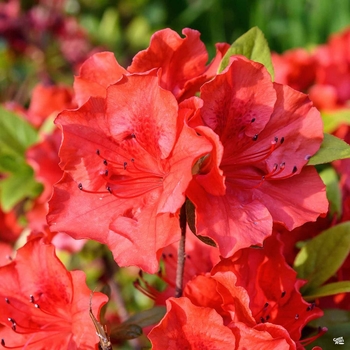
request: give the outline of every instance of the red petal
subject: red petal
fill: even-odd
[[[101,52],[93,55],[82,64],[80,68],[79,76],[75,77],[74,83],[75,97],[79,106],[83,105],[91,96],[96,97],[106,97],[106,90],[108,86],[115,83],[127,72],[124,68],[120,66],[112,52]]]
[[[152,349],[157,350],[161,350],[166,349],[170,350],[189,349],[228,349],[235,348],[236,338],[229,329],[223,325],[223,320],[213,309],[195,306],[186,298],[181,298],[177,299],[171,298],[167,300],[167,313],[158,326],[154,327],[148,336],[152,343]]]

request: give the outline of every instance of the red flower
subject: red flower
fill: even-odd
[[[308,221],[314,221],[322,213],[327,211],[328,203],[326,198],[324,185],[313,167],[304,167],[310,158],[319,148],[323,137],[321,117],[306,96],[286,86],[272,83],[266,70],[261,64],[250,61],[242,57],[235,57],[229,67],[221,74],[201,87],[201,94],[204,104],[201,110],[204,123],[214,130],[222,144],[202,127],[196,127],[197,133],[205,133],[207,137],[211,137],[213,145],[217,145],[217,151],[203,160],[202,166],[190,185],[187,194],[196,207],[197,229],[199,235],[210,237],[217,243],[223,256],[228,257],[241,248],[260,243],[272,233],[272,221],[281,223],[290,230]]]
[[[167,302],[167,314],[160,323],[150,332],[149,337],[155,349],[167,348],[172,349],[183,348],[183,344],[190,348],[195,348],[195,344],[203,344],[207,342],[206,333],[213,334],[206,330],[207,325],[213,323],[215,331],[210,339],[212,348],[222,348],[225,341],[231,341],[231,348],[240,349],[301,349],[308,340],[300,341],[301,331],[307,322],[321,316],[322,312],[312,304],[306,303],[302,298],[298,290],[304,282],[296,280],[296,273],[286,263],[281,252],[281,243],[271,236],[264,243],[264,249],[255,249],[247,248],[239,251],[230,259],[225,259],[215,266],[210,274],[200,275],[188,282],[184,290],[183,297],[178,299],[170,298]]]
[[[229,47],[229,44],[216,44],[217,56],[209,66],[205,66],[208,60],[208,55],[204,43],[199,39],[200,33],[194,29],[185,28],[182,32],[186,38],[182,38],[174,31],[168,28],[157,32],[152,36],[149,48],[138,53],[133,59],[132,64],[126,69],[132,73],[145,72],[154,68],[161,68],[161,80],[160,85],[164,88],[173,92],[173,93],[178,100],[183,100],[194,95],[203,83],[216,74],[219,63]]]
[[[179,108],[176,100],[170,92],[159,87],[156,71],[141,75],[126,76],[108,88],[106,100],[99,98],[92,98],[78,110],[62,112],[56,121],[63,131],[63,142],[60,150],[61,166],[66,173],[56,187],[50,203],[50,212],[48,220],[52,230],[65,232],[76,238],[90,238],[107,244],[112,251],[117,262],[120,266],[135,265],[149,272],[156,272],[162,248],[178,240],[180,236],[178,216],[178,211],[185,199],[185,191],[192,177],[191,169],[196,160],[211,151],[211,144],[182,122],[189,108]]]
[[[202,84],[216,74],[219,63],[230,45],[223,43],[216,44],[217,51],[216,56],[210,64],[206,66],[208,55],[204,44],[199,40],[200,32],[187,28],[183,30],[185,38],[181,38],[176,32],[169,29],[160,30],[152,36],[149,48],[138,53],[133,59],[132,63],[127,70],[120,66],[111,52],[102,52],[94,55],[84,62],[80,69],[79,76],[75,78],[74,87],[78,104],[81,105],[87,101],[91,96],[98,97],[105,97],[107,87],[117,82],[125,74],[146,72],[155,68],[159,69],[160,81],[160,86],[167,90],[171,90],[178,100],[183,100],[194,95],[199,89]]]
[[[316,61],[315,57],[304,49],[298,48],[284,52],[281,56],[273,52],[272,57],[275,73],[275,80],[277,83],[286,84],[299,91],[303,91],[310,87],[314,83],[315,79],[316,71]]]
[[[30,241],[23,247],[19,249],[15,260],[9,264],[0,268],[1,283],[0,288],[0,323],[6,327],[0,328],[1,343],[5,348],[18,349],[31,349],[36,350],[47,349],[58,350],[67,349],[71,350],[78,349],[94,349],[98,341],[94,326],[89,316],[90,296],[91,292],[85,284],[85,274],[81,271],[68,272],[55,255],[54,246],[45,244],[40,239]],[[95,316],[106,301],[106,297],[99,293],[94,293],[92,306]]]
[[[30,123],[36,127],[40,127],[42,124],[48,117],[53,115],[55,117],[60,112],[65,109],[73,108],[76,106],[72,101],[72,90],[64,86],[46,86],[39,83],[33,90],[30,104],[27,115],[27,118]]]

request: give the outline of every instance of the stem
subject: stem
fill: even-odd
[[[180,217],[179,217],[181,233],[181,238],[179,244],[177,265],[176,278],[175,297],[178,298],[182,296],[183,288],[183,280],[185,261],[186,256],[185,252],[186,230],[187,221],[186,210],[186,201],[182,206],[180,210]]]

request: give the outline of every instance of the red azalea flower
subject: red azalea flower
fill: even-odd
[[[223,43],[216,45],[217,51],[216,57],[210,65],[206,66],[208,59],[208,55],[204,43],[199,39],[200,33],[194,29],[185,28],[182,32],[186,38],[182,38],[174,31],[168,28],[157,32],[152,36],[149,48],[138,53],[133,59],[132,64],[126,69],[132,73],[145,72],[154,68],[161,68],[161,80],[160,85],[164,88],[173,92],[173,93],[178,100],[183,100],[194,95],[199,89],[202,84],[216,74],[218,66],[222,58],[230,46]]]
[[[304,167],[311,156],[319,149],[323,136],[322,122],[318,112],[306,96],[286,86],[272,83],[266,69],[260,64],[241,57],[235,57],[228,69],[201,87],[201,97],[204,103],[201,113],[205,124],[217,134],[216,139],[202,127],[195,127],[198,133],[205,133],[216,147],[217,151],[204,159],[201,167],[191,183],[187,192],[188,198],[196,205],[197,234],[210,237],[217,243],[223,256],[228,257],[241,248],[260,243],[272,233],[272,221],[281,223],[290,230],[308,221],[314,221],[322,213],[327,212],[328,205],[323,184],[314,167]]]
[[[289,50],[280,55],[273,53],[272,58],[275,74],[275,80],[277,83],[286,84],[299,91],[304,91],[308,88],[315,82],[316,70],[316,61],[314,56],[306,50],[301,48]]]
[[[46,349],[58,350],[67,349],[71,350],[78,349],[94,349],[98,341],[94,326],[89,316],[90,296],[91,292],[85,284],[85,274],[81,271],[68,272],[55,255],[54,246],[44,243],[39,239],[29,241],[24,247],[19,249],[15,260],[9,264],[0,268],[1,283],[0,288],[0,323],[6,327],[0,328],[1,343],[4,348],[41,350]],[[95,315],[106,301],[106,297],[100,293],[94,293],[92,308]]]
[[[44,135],[43,140],[29,148],[26,153],[26,158],[28,162],[33,168],[35,173],[35,177],[37,181],[43,183],[44,187],[44,191],[41,195],[41,202],[46,202],[52,194],[53,185],[62,177],[63,173],[59,165],[59,160],[58,153],[62,137],[61,132],[57,127],[52,134]]]
[[[36,127],[40,127],[45,120],[50,116],[54,114],[56,115],[63,110],[73,108],[76,106],[72,101],[72,90],[64,86],[47,86],[39,84],[33,89],[30,105],[27,114],[27,118],[30,123]]]
[[[200,32],[187,28],[182,31],[186,37],[182,38],[175,32],[169,29],[160,30],[152,36],[149,48],[140,52],[135,56],[131,65],[127,70],[120,66],[112,52],[101,52],[92,56],[82,64],[79,72],[79,76],[75,77],[74,86],[76,100],[80,106],[86,102],[91,96],[98,97],[105,97],[107,87],[115,83],[121,78],[123,74],[146,72],[155,68],[160,69],[160,85],[165,89],[172,91],[177,99],[183,100],[194,95],[199,89],[202,84],[216,74],[219,65],[222,58],[230,46],[224,43],[220,43],[216,45],[217,52],[216,56],[210,64],[206,66],[208,55],[204,44],[199,40]]]
[[[209,142],[183,123],[184,115],[188,113],[188,109],[179,109],[177,102],[172,93],[159,87],[155,71],[142,75],[126,76],[117,83],[108,88],[106,100],[99,98],[92,98],[78,110],[62,112],[56,121],[63,131],[63,142],[60,150],[61,166],[66,174],[56,186],[50,205],[48,220],[52,230],[65,232],[76,238],[90,238],[107,244],[112,251],[117,262],[120,266],[136,265],[152,274],[157,271],[162,248],[178,240],[180,235],[179,228],[178,212],[185,199],[185,191],[192,177],[191,169],[196,160],[211,151],[212,147]]]
[[[315,51],[314,55],[317,62],[316,67],[316,82],[318,89],[313,94],[312,99],[315,95],[317,99],[317,92],[321,92],[324,96],[333,87],[336,97],[336,105],[332,108],[338,108],[346,105],[348,100],[350,99],[350,89],[349,85],[350,77],[350,56],[348,47],[350,43],[350,27],[345,30],[331,36],[327,44],[319,46]],[[322,104],[322,100],[318,99],[316,100],[320,102],[319,108],[329,108],[329,101],[327,101],[327,105]]]
[[[170,298],[167,302],[167,313],[159,325],[152,330],[149,337],[155,349],[167,348],[171,349],[182,348],[183,343],[190,348],[207,341],[206,335],[211,334],[203,324],[209,325],[206,318],[210,317],[215,327],[214,335],[211,339],[213,348],[220,348],[220,341],[230,340],[232,349],[302,349],[307,340],[300,341],[301,331],[307,322],[322,315],[322,311],[303,300],[298,290],[304,282],[296,280],[296,273],[286,263],[281,252],[281,243],[274,237],[269,237],[264,243],[264,249],[257,249],[247,248],[239,251],[230,259],[225,259],[215,266],[210,274],[202,275],[196,277],[186,284],[182,298],[176,299]]]

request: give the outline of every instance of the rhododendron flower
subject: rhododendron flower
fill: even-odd
[[[314,56],[306,50],[301,48],[289,50],[280,55],[273,52],[271,56],[275,72],[275,80],[277,83],[286,84],[299,91],[304,91],[314,83],[316,72],[316,60]]]
[[[94,349],[98,341],[94,326],[89,316],[90,298],[91,292],[85,284],[85,274],[81,271],[68,272],[55,255],[54,246],[45,243],[39,239],[30,240],[24,247],[19,249],[15,260],[9,264],[0,268],[1,283],[0,288],[0,323],[6,327],[0,328],[0,335],[1,343],[4,348],[41,350],[46,349],[58,350],[67,349],[71,350],[78,349]],[[92,307],[95,316],[106,301],[107,297],[100,293],[94,293]]]
[[[217,51],[217,55],[210,65],[206,66],[208,59],[208,55],[204,43],[199,39],[200,33],[194,29],[185,28],[182,32],[186,38],[181,38],[176,32],[168,28],[157,32],[152,36],[149,48],[138,53],[133,59],[132,64],[126,69],[132,73],[145,72],[154,68],[161,68],[161,80],[160,85],[164,88],[173,92],[173,93],[178,100],[183,100],[194,95],[203,83],[216,74],[217,69],[222,58],[230,46],[224,43],[216,45]]]
[[[183,297],[178,299],[169,298],[167,302],[167,314],[160,323],[150,332],[149,336],[154,349],[200,348],[222,348],[230,342],[232,349],[303,349],[303,344],[309,343],[309,339],[300,341],[301,331],[307,322],[321,316],[322,312],[312,304],[306,303],[302,298],[298,290],[304,282],[296,280],[296,273],[285,262],[281,253],[281,244],[273,237],[269,237],[264,244],[264,249],[255,249],[247,248],[239,251],[230,259],[225,259],[215,266],[210,274],[200,275],[188,282],[184,290]],[[207,329],[210,324],[211,330]]]
[[[319,113],[305,95],[285,86],[271,82],[270,76],[261,64],[250,61],[243,57],[234,57],[229,68],[201,87],[201,97],[204,103],[201,112],[204,123],[216,133],[216,138],[201,126],[195,125],[197,132],[211,138],[212,143],[217,149],[210,156],[202,159],[201,167],[191,183],[186,193],[196,208],[196,218],[197,234],[209,237],[215,241],[224,257],[230,256],[238,249],[261,243],[272,231],[272,222],[279,222],[290,230],[308,221],[314,221],[322,213],[326,213],[328,206],[323,183],[313,167],[304,167],[310,158],[319,148],[323,138],[322,123]]]
[[[178,212],[185,200],[185,192],[192,177],[192,166],[201,157],[212,151],[212,144],[182,122],[189,109],[180,107],[172,93],[159,87],[157,73],[153,71],[146,74],[126,76],[108,88],[106,98],[92,98],[78,110],[61,112],[56,122],[63,129],[63,142],[60,150],[61,166],[66,173],[56,186],[50,205],[48,220],[52,230],[65,232],[76,238],[88,238],[97,240],[108,245],[120,266],[135,265],[149,272],[156,272],[162,248],[180,239]]]
[[[159,69],[160,81],[160,86],[167,90],[173,92],[174,96],[180,101],[192,96],[197,92],[203,83],[213,77],[216,73],[220,62],[230,45],[223,43],[216,44],[217,51],[216,56],[210,64],[206,66],[208,59],[208,54],[204,44],[200,39],[200,33],[192,29],[186,28],[182,31],[186,38],[181,38],[176,32],[170,29],[161,30],[157,32],[152,36],[149,48],[140,52],[134,57],[131,65],[125,70],[116,60],[113,53],[109,52],[103,52],[95,54],[83,63],[79,72],[79,76],[75,77],[74,88],[78,104],[81,105],[87,101],[90,96],[101,97],[105,97],[107,87],[115,83],[125,74],[146,72],[155,69]]]
[[[76,106],[73,100],[73,94],[72,89],[62,85],[57,86],[53,85],[46,86],[42,84],[38,84],[33,90],[32,93],[31,100],[26,117],[31,124],[36,127],[40,127],[45,120],[50,116],[54,114],[54,117],[60,112],[65,109],[73,108]]]

